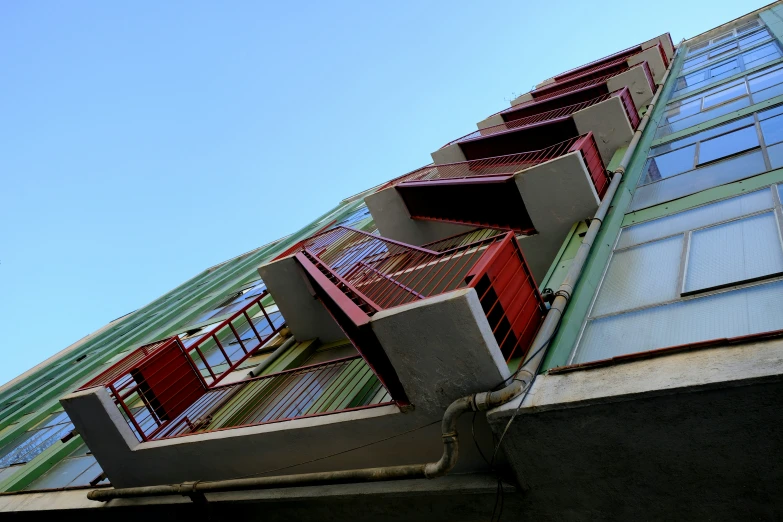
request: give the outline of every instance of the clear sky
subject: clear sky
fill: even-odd
[[[430,162],[429,153],[452,139],[474,130],[476,122],[508,105],[508,101],[547,77],[669,31],[676,43],[761,6],[768,2],[727,0],[601,1],[430,1],[376,2],[351,2],[3,2],[0,6],[0,301],[0,382],[6,381],[111,320],[141,306],[212,265],[297,230],[343,198]],[[655,8],[646,13],[630,6]]]

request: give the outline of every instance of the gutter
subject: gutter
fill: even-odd
[[[441,425],[444,448],[440,461],[429,463],[267,477],[258,477],[204,482],[198,481],[179,484],[128,488],[92,490],[86,497],[91,500],[105,502],[115,499],[170,495],[187,495],[194,501],[205,502],[205,493],[291,487],[431,478],[443,477],[454,468],[458,459],[458,437],[456,425],[462,413],[484,411],[506,404],[529,389],[546,354],[549,343],[554,335],[586,262],[593,243],[607,214],[626,169],[636,149],[675,62],[676,54],[672,59],[618,167],[613,171],[610,185],[591,222],[567,275],[555,294],[555,298],[530,348],[528,357],[514,375],[511,383],[496,391],[478,393],[457,399],[449,405],[444,414]]]

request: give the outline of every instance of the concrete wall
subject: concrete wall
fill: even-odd
[[[504,120],[500,114],[494,114],[477,123],[477,126],[479,130],[503,124]]]
[[[324,344],[346,338],[345,335],[321,302],[316,299],[304,272],[301,267],[292,255],[260,266],[258,272],[268,288],[293,335],[300,342],[318,337]]]
[[[115,487],[176,483],[194,480],[216,480],[256,475],[266,470],[278,470],[276,474],[299,473],[437,461],[443,451],[438,422],[443,411],[422,408],[403,413],[393,405],[198,434],[142,443],[138,442],[103,388],[93,388],[64,397],[62,403],[80,433]],[[486,466],[474,446],[466,446],[458,467],[462,472],[485,470]],[[492,443],[485,420],[477,419],[478,441],[487,452]],[[460,424],[460,432],[469,433],[471,419],[466,417]]]
[[[475,290],[471,288],[459,290],[406,305],[379,312],[373,316],[371,326],[394,367],[410,400],[418,410],[435,413],[444,410],[455,399],[469,394],[494,388],[509,376],[509,371],[487,321]]]
[[[592,131],[604,165],[607,166],[618,148],[628,145],[634,134],[634,130],[631,125],[620,97],[614,96],[602,102],[573,113],[573,118],[580,135]]]
[[[653,92],[648,80],[641,67],[634,67],[629,70],[611,78],[607,82],[607,86],[610,92],[620,89],[625,86],[629,88],[635,107],[639,110],[647,104],[653,98]]]
[[[627,62],[629,66],[637,65],[645,61],[648,63],[655,82],[658,83],[662,80],[667,68],[657,47],[652,47],[629,58]]]
[[[391,187],[375,193],[366,197],[365,202],[372,215],[380,234],[384,237],[413,245],[420,245],[472,230],[474,227],[432,221],[412,219],[403,200],[395,188]]]
[[[449,163],[453,163],[465,161],[467,160],[458,143],[454,143],[439,149],[431,153],[433,163],[437,165]]]
[[[541,281],[553,261],[572,225],[577,221],[592,217],[600,201],[580,153],[573,152],[559,158],[535,166],[515,174],[516,184],[537,234],[519,239],[519,244],[537,281]]]
[[[504,449],[526,492],[527,516],[581,520],[586,512],[594,519],[643,520],[728,520],[777,519],[783,512],[783,474],[778,463],[783,455],[783,423],[779,412],[783,394],[783,340],[774,340],[667,354],[562,373],[539,375],[507,434]],[[500,433],[519,406],[519,399],[488,413],[494,433]]]

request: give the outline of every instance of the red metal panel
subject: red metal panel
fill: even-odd
[[[206,385],[201,375],[194,366],[190,357],[185,350],[177,336],[151,356],[129,372],[137,383],[139,393],[143,395],[147,403],[151,405],[156,416],[161,421],[170,420],[183,411],[202,395],[206,389]]]
[[[634,103],[628,87],[624,87],[621,90],[613,92],[611,96],[616,96],[620,98],[631,126],[633,130],[636,130],[640,122],[640,117]]]
[[[530,92],[534,99],[541,99],[550,97],[562,92],[582,86],[589,82],[599,82],[628,70],[629,68],[627,60],[622,60],[615,63],[601,67],[556,83],[543,86]]]
[[[642,50],[641,44],[639,44],[600,59],[588,63],[555,76],[554,79],[557,81],[578,75],[589,69],[594,69],[618,59],[626,59],[634,54],[636,54]]]
[[[545,308],[537,287],[514,235],[507,233],[502,242],[494,243],[492,249],[487,251],[478,265],[469,274],[470,286],[475,287],[497,342],[507,361],[524,357],[544,317]]]
[[[596,144],[593,134],[590,132],[580,138],[579,142],[575,144],[572,150],[579,150],[582,156],[592,181],[600,198],[602,198],[606,191],[610,180],[605,168]]]
[[[645,75],[647,79],[653,93],[656,93],[657,86],[655,82],[648,63],[646,61],[636,65],[642,67]]]

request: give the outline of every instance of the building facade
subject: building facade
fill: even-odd
[[[130,519],[142,516],[262,517],[272,520],[390,520],[585,519],[780,518],[783,475],[777,462],[783,448],[779,409],[783,388],[783,3],[777,2],[675,45],[667,33],[545,80],[463,136],[432,153],[432,163],[347,199],[296,233],[208,269],[148,305],[110,323],[0,388],[0,511],[31,519]]]

